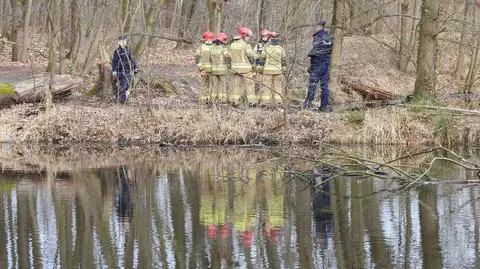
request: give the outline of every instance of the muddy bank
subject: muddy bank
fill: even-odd
[[[242,145],[259,144],[275,146],[293,146],[297,145],[315,147],[326,143],[348,145],[353,144],[422,145],[434,143],[480,145],[480,126],[478,119],[465,116],[445,115],[438,116],[436,112],[412,111],[406,108],[393,107],[368,109],[364,111],[342,111],[331,113],[301,110],[291,106],[285,114],[284,108],[250,108],[238,109],[225,106],[219,106],[215,108],[199,105],[194,106],[134,105],[123,106],[109,103],[79,104],[69,102],[56,105],[52,111],[46,112],[38,105],[18,105],[0,111],[0,138],[1,142],[67,145],[82,143],[96,143],[110,145],[143,145],[148,144],[197,146],[206,145]]]

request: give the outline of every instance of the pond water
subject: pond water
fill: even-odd
[[[337,178],[316,190],[301,180],[293,178],[286,171],[304,171],[300,164],[262,162],[262,157],[253,157],[248,153],[232,160],[213,153],[203,155],[200,161],[173,161],[176,156],[167,156],[168,165],[164,161],[144,159],[131,163],[80,164],[57,169],[53,172],[43,168],[37,171],[4,169],[0,176],[0,268],[303,268],[480,268],[480,193],[478,185],[446,184],[432,184],[405,191],[393,191],[399,187],[395,180]],[[448,179],[474,179],[475,175],[462,169],[445,166],[437,169],[436,174]]]

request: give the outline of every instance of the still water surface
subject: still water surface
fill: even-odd
[[[325,185],[320,190],[314,190],[300,180],[289,177],[284,171],[301,169],[291,164],[267,164],[243,165],[249,161],[238,160],[224,164],[217,162],[219,156],[205,157],[204,164],[188,165],[184,162],[167,166],[148,160],[129,165],[114,164],[101,168],[74,168],[55,172],[29,173],[25,171],[5,170],[0,175],[0,268],[303,268],[480,268],[480,231],[479,206],[480,192],[478,186],[449,184],[429,185],[405,192],[390,191],[398,186],[396,181],[365,179],[339,178]],[[467,179],[474,176],[460,169],[448,169],[448,179]]]

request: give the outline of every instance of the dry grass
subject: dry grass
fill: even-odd
[[[480,125],[477,118],[456,116],[447,121],[437,117],[430,119],[419,118],[416,114],[421,113],[402,108],[383,108],[367,109],[361,122],[352,123],[348,118],[349,112],[325,113],[302,110],[291,110],[288,114],[288,124],[284,125],[283,119],[284,114],[282,109],[237,109],[226,107],[209,108],[205,106],[150,109],[146,106],[122,106],[113,104],[98,106],[74,105],[68,103],[57,105],[51,113],[43,112],[33,105],[19,105],[7,110],[0,111],[0,138],[19,143],[45,143],[71,145],[77,143],[95,143],[115,145],[158,144],[187,145],[233,145],[256,144],[292,146],[299,145],[313,147],[318,147],[326,143],[339,144],[363,144],[408,145],[431,144],[438,142],[450,144],[480,144]]]

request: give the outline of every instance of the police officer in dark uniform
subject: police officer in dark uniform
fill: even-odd
[[[324,29],[326,23],[324,20],[320,20],[317,24],[317,30],[313,37],[313,47],[308,55],[310,58],[310,66],[308,70],[310,75],[309,82],[308,93],[304,103],[304,108],[309,108],[314,99],[318,82],[320,82],[322,92],[321,93],[321,104],[319,108],[320,111],[331,112],[331,107],[329,101],[329,90],[328,86],[329,80],[329,72],[332,49],[333,43],[331,34]]]
[[[123,35],[119,37],[119,44],[118,48],[114,51],[113,55],[112,64],[112,74],[119,82],[120,86],[119,90],[114,90],[114,94],[118,101],[123,104],[127,101],[127,91],[130,85],[132,77],[132,71],[135,75],[138,71],[137,63],[131,53],[130,49],[127,45],[127,36]]]

